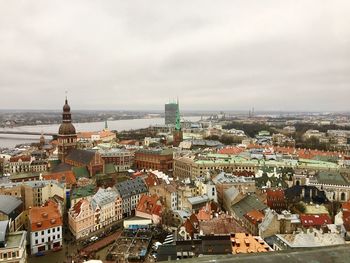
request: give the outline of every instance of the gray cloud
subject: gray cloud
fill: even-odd
[[[85,1],[12,0],[0,2],[0,108],[57,109],[61,107],[65,89],[69,91],[69,96],[73,109],[161,109],[169,99],[179,97],[183,109],[245,110],[254,105],[257,110],[349,110],[350,86],[350,2],[346,0],[340,1],[299,0],[287,1],[272,0],[260,1],[203,1],[156,0],[150,1]]]

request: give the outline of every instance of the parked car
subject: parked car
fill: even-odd
[[[98,237],[96,236],[92,236],[90,239],[90,241],[94,242],[94,241],[98,240]]]

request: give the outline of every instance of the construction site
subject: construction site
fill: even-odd
[[[152,237],[152,230],[144,230],[140,229],[138,230],[124,230],[120,236],[116,240],[113,244],[108,251],[106,259],[109,261],[118,262],[122,262],[135,261],[139,262],[144,260],[148,253],[151,245]]]

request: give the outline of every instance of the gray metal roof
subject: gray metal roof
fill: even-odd
[[[142,178],[138,177],[136,179],[132,180],[128,180],[118,183],[116,186],[122,198],[129,198],[130,196],[144,193],[148,192],[148,189],[145,183]]]
[[[7,231],[8,231],[9,223],[9,221],[7,220],[3,220],[5,221],[0,221],[0,244],[5,244]]]
[[[16,197],[5,195],[0,195],[0,212],[4,213],[4,214],[8,215],[11,213],[18,207],[23,203],[21,199]]]
[[[259,210],[261,211],[267,208],[267,206],[259,200],[257,196],[254,194],[250,194],[246,196],[241,200],[237,203],[232,206],[231,209],[238,217],[243,218],[244,215],[249,212],[253,210]]]
[[[115,188],[110,188],[106,189],[100,188],[97,192],[92,198],[92,202],[91,203],[93,208],[95,209],[97,205],[100,207],[101,207],[112,202],[114,202],[117,197],[118,196],[119,196],[118,190]]]
[[[209,197],[207,195],[203,195],[201,196],[189,197],[188,200],[191,205],[194,205],[204,203],[209,201]]]

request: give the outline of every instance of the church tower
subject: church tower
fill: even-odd
[[[68,104],[67,96],[63,107],[62,122],[59,128],[58,137],[58,156],[62,163],[64,162],[65,158],[71,149],[75,149],[77,145],[77,136],[75,128],[72,123],[71,116],[70,107]]]
[[[184,141],[183,140],[183,133],[181,128],[180,117],[179,107],[179,103],[177,101],[177,106],[176,116],[175,129],[173,133],[173,146],[175,147],[179,146],[180,142]]]

